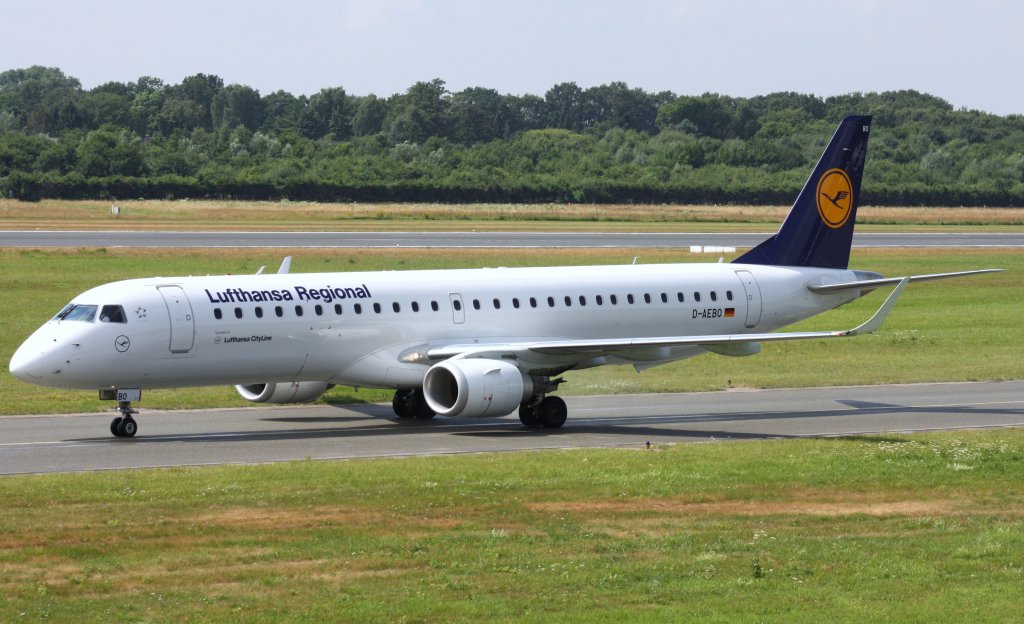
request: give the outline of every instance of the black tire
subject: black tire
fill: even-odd
[[[520,405],[519,410],[519,418],[524,426],[530,428],[538,428],[542,424],[539,416],[537,406],[529,406],[525,403]]]
[[[122,437],[120,430],[123,421],[122,417],[118,416],[113,419],[110,424],[110,430],[111,434],[117,437]]]
[[[138,429],[137,423],[131,418],[122,418],[122,421],[118,427],[119,436],[130,438],[134,437]]]
[[[566,421],[567,417],[567,406],[562,398],[555,396],[547,396],[540,404],[537,408],[537,411],[541,425],[545,428],[552,429],[557,429],[562,427]]]
[[[437,415],[430,407],[426,400],[422,390],[416,390],[413,395],[414,397],[414,408],[413,412],[416,419],[423,420],[428,420],[433,418]]]
[[[412,401],[414,390],[408,389],[402,389],[395,392],[392,403],[394,413],[400,418],[410,418],[414,417],[414,406]]]

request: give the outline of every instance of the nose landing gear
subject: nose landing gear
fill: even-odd
[[[111,434],[117,437],[124,437],[129,438],[134,437],[138,429],[138,425],[133,416],[139,412],[131,406],[132,401],[141,401],[141,388],[105,388],[99,390],[99,400],[117,401],[117,410],[120,415],[114,418],[110,424]]]
[[[132,416],[139,411],[131,407],[131,403],[127,401],[122,401],[118,403],[117,409],[121,415],[113,419],[110,424],[110,430],[112,434],[117,437],[125,437],[129,438],[134,437],[138,429],[137,423]]]

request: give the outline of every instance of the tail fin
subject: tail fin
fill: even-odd
[[[805,266],[848,269],[850,251],[871,122],[871,116],[848,116],[841,123],[794,203],[788,215],[777,233],[738,258],[733,262],[747,264],[791,266]]]

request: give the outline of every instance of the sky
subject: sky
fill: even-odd
[[[557,83],[574,82],[583,88],[620,81],[647,91],[694,95],[709,92],[746,97],[787,90],[824,96],[861,92],[913,89],[940,97],[956,107],[1002,114],[1024,114],[1024,3],[1014,0],[512,0],[247,0],[243,2],[220,0],[0,0],[0,71],[39,65],[59,68],[89,89],[109,81],[131,82],[150,75],[172,85],[196,73],[219,75],[226,84],[244,84],[266,94],[282,90],[298,95],[341,86],[350,94],[387,96],[405,91],[416,82],[442,78],[450,91],[483,86],[503,93],[541,95]]]

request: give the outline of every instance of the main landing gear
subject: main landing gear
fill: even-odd
[[[563,426],[567,418],[567,407],[565,401],[557,396],[548,396],[538,395],[520,405],[518,412],[520,419],[524,426],[531,428],[539,428],[556,429]],[[399,418],[423,420],[432,419],[436,414],[427,404],[421,389],[401,389],[395,392],[392,403],[393,411]],[[115,425],[112,422],[112,432]]]
[[[399,389],[395,394],[392,403],[394,413],[400,418],[409,418],[422,420],[426,420],[434,418],[435,412],[431,410],[425,399],[422,389]]]
[[[138,429],[137,423],[132,416],[139,411],[133,408],[130,401],[119,401],[117,409],[121,415],[113,419],[110,424],[110,430],[113,435],[117,437],[124,437],[129,438],[134,437]]]
[[[567,420],[567,407],[565,401],[557,396],[546,396],[542,398],[537,397],[522,404],[519,409],[519,417],[523,425],[529,428],[541,428],[556,429],[562,427]]]

